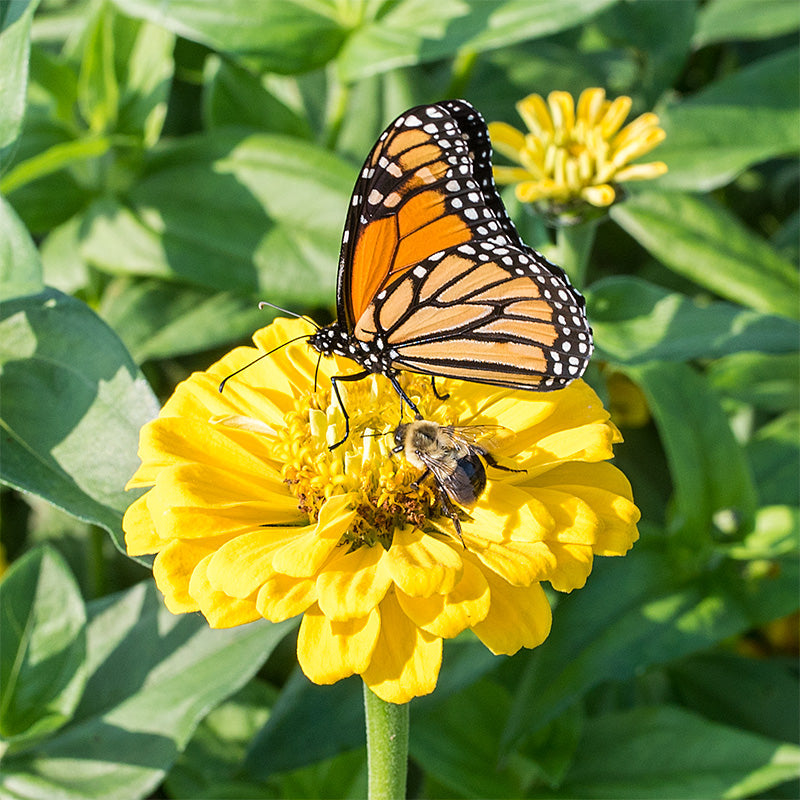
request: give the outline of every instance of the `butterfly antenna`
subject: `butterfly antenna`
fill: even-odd
[[[282,312],[291,316],[308,322],[318,330],[322,327],[312,319],[306,316],[298,314],[289,310],[276,305],[267,301],[260,301],[258,305],[259,310],[262,310],[265,306]]]
[[[225,385],[231,378],[237,375],[273,353],[291,343],[304,339],[310,338],[309,334],[296,337],[287,341],[267,352],[262,354],[250,362],[225,377],[219,384],[218,391],[222,393]]]

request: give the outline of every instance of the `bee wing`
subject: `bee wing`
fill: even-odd
[[[468,450],[475,450],[482,454],[486,452],[496,440],[501,439],[505,433],[511,433],[508,429],[499,425],[475,425],[473,426],[446,426],[442,429],[447,433],[453,444]]]

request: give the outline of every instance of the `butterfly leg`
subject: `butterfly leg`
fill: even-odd
[[[349,436],[350,429],[349,420],[349,416],[345,407],[338,388],[338,382],[346,382],[361,380],[370,374],[367,370],[353,375],[339,376],[332,376],[331,381],[334,392],[345,420],[345,433],[343,438],[329,447],[331,451],[335,449],[345,442]]]
[[[449,393],[443,394],[445,395],[440,395],[436,388],[435,383],[435,376],[431,376],[431,382],[432,390],[435,396],[440,400],[445,400],[449,398]]]
[[[400,385],[395,375],[388,375],[389,378],[395,390],[403,401],[414,411],[416,419],[421,420],[422,416],[417,407],[407,395]]]

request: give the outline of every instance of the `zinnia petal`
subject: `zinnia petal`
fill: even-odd
[[[429,694],[435,688],[441,663],[442,639],[426,632],[414,624],[403,612],[393,592],[385,597],[380,606],[381,630],[369,667],[361,673],[365,683],[381,699],[395,704],[406,703],[414,697]]]
[[[335,621],[328,618],[317,606],[304,613],[299,632],[297,652],[300,665],[306,675],[314,682],[320,684],[329,684],[354,674],[363,672],[371,661],[380,630],[381,619],[375,608],[367,616],[343,621]]]

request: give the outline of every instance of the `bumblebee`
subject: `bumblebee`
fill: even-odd
[[[393,452],[403,452],[406,459],[411,465],[424,471],[414,484],[418,485],[430,475],[436,485],[443,512],[452,520],[459,536],[463,543],[460,519],[455,504],[459,506],[470,506],[476,502],[485,488],[487,479],[486,465],[509,472],[523,472],[498,464],[486,448],[486,443],[492,441],[488,438],[502,429],[498,426],[463,426],[443,425],[427,420],[418,419],[410,423],[401,423],[394,431],[395,446]]]

